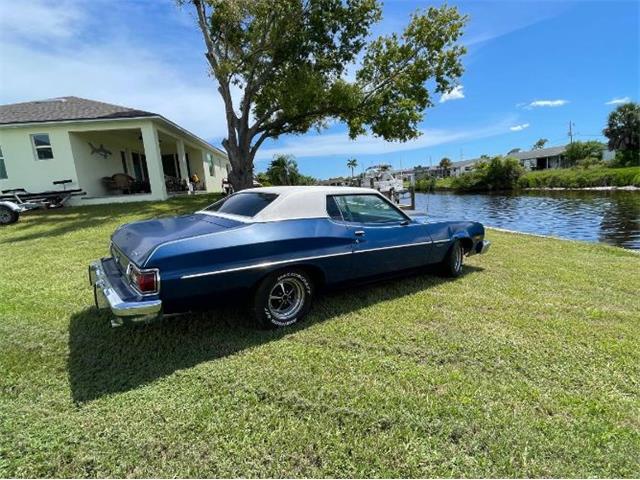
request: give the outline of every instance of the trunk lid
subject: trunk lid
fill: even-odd
[[[156,219],[125,224],[115,231],[111,238],[114,245],[130,260],[138,266],[142,266],[152,251],[158,246],[164,243],[191,237],[209,234],[227,230],[240,226],[242,223],[236,221],[204,214],[197,214]]]

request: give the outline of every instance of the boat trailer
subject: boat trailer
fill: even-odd
[[[22,188],[3,190],[0,196],[0,225],[7,225],[17,222],[21,213],[37,209],[61,208],[72,197],[87,194],[81,189],[66,189],[66,185],[73,182],[70,180],[60,180],[52,182],[55,185],[63,185],[63,190],[54,190],[35,193],[29,192]]]

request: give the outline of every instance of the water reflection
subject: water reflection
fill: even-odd
[[[640,250],[640,192],[614,191],[550,191],[546,192],[522,192],[518,194],[477,194],[459,195],[450,193],[416,194],[416,208],[422,211],[428,210],[430,217],[436,220],[463,219],[480,221],[485,225],[527,232],[595,242],[602,242],[627,248]]]

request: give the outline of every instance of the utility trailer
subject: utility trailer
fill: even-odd
[[[21,213],[31,210],[38,209],[61,208],[72,196],[79,196],[87,194],[81,189],[67,189],[66,185],[72,183],[72,180],[60,180],[52,182],[55,185],[63,185],[63,190],[53,190],[35,193],[29,192],[23,188],[4,190],[0,196],[0,225],[8,225],[18,221]]]

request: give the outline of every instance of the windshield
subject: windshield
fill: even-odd
[[[247,217],[253,217],[261,211],[277,197],[277,194],[267,193],[256,193],[258,192],[244,193],[240,192],[224,198],[205,209],[205,211],[222,213]]]

